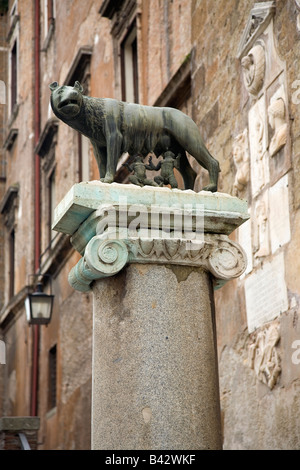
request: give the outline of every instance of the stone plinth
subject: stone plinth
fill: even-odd
[[[221,434],[213,291],[229,280],[242,274],[246,266],[245,254],[238,244],[229,239],[228,235],[248,218],[246,202],[230,196],[216,193],[185,191],[92,182],[76,184],[57,208],[54,229],[72,235],[71,243],[83,257],[72,270],[69,277],[70,285],[83,292],[92,289],[94,296],[94,307],[92,427],[92,449],[218,449],[222,447]]]

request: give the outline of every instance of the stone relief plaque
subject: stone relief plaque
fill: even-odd
[[[289,130],[289,124],[287,102],[286,63],[280,57],[277,51],[275,40],[273,18],[276,7],[276,1],[255,3],[250,12],[238,49],[237,57],[240,59],[241,69],[245,90],[248,94],[250,107],[248,115],[252,198],[256,198],[264,187],[268,184],[273,184],[281,178],[289,169],[291,164]]]
[[[275,318],[288,309],[288,301],[287,290],[285,280],[284,257],[283,253],[279,253],[271,262],[265,262],[262,267],[247,277],[245,281],[245,293],[247,317],[248,328],[250,333]]]
[[[251,369],[253,369],[258,379],[265,384],[271,389],[273,389],[281,372],[281,362],[279,352],[277,346],[280,339],[280,331],[278,322],[270,324],[256,334],[255,334],[252,342],[249,347],[248,354],[248,362]]]
[[[282,73],[268,89],[266,93],[267,97],[268,131],[269,136],[268,138],[269,142],[268,146],[269,158],[270,182],[273,184],[287,172],[291,165],[289,136],[287,103],[284,83],[284,77]]]
[[[248,117],[249,129],[250,158],[251,164],[251,185],[253,198],[254,198],[269,181],[268,160],[266,154],[267,146],[266,113],[264,95],[251,107]]]
[[[273,135],[270,141],[269,146],[269,154],[271,158],[286,144],[287,140],[287,131],[286,114],[286,110],[285,101],[283,97],[279,96],[273,98],[268,108],[268,117],[269,123],[273,131]]]
[[[268,213],[269,211],[268,195],[268,191],[265,191],[263,195],[256,201],[254,211],[254,220],[255,222],[254,227],[253,244],[254,258],[256,259],[268,256],[270,254],[269,231]]]
[[[279,180],[276,184],[269,189],[269,218],[271,242],[271,249],[272,253],[275,253],[277,249],[290,241],[291,235],[290,228],[289,205],[288,178],[287,174]]]
[[[233,187],[233,195],[239,196],[243,193],[247,186],[249,181],[250,171],[250,160],[248,144],[248,130],[246,129],[234,139],[233,148],[233,159],[237,170]]]

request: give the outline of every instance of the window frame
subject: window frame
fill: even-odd
[[[16,216],[16,211],[18,210],[19,200],[19,184],[16,184],[9,187],[2,200],[0,206],[0,212],[4,217],[4,224],[6,228],[5,243],[6,268],[5,271],[5,303],[9,302],[15,295],[15,249],[17,229]]]
[[[15,12],[17,12],[17,3],[16,1],[12,9],[13,13],[10,18],[11,26],[8,35],[6,39],[8,43],[8,59],[7,57],[8,65],[8,88],[7,92],[8,104],[9,128],[12,123],[17,115],[18,110],[19,94],[19,15]]]
[[[121,84],[121,95],[123,101],[130,101],[135,103],[139,103],[139,85],[138,62],[138,54],[137,33],[136,18],[132,23],[125,36],[120,43],[120,62]],[[132,96],[128,96],[128,78],[127,67],[131,67],[129,74],[132,79]],[[128,52],[131,53],[131,62],[127,66],[126,61],[127,61],[126,56]]]

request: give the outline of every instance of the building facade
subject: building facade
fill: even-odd
[[[89,140],[54,117],[49,102],[49,84],[56,81],[61,85],[72,85],[79,80],[86,95],[112,98],[149,105],[175,107],[190,115],[198,125],[207,146],[221,165],[219,191],[247,199],[251,219],[233,234],[247,253],[248,265],[245,274],[215,292],[221,404],[223,420],[224,449],[295,449],[300,447],[300,325],[298,321],[300,300],[300,198],[297,189],[300,185],[300,137],[298,132],[300,116],[300,4],[297,0],[260,2],[241,0],[213,1],[205,0],[89,0],[82,2],[75,0],[0,1],[0,213],[0,339],[5,346],[5,358],[0,365],[0,416],[39,416],[38,449],[90,449],[92,330],[92,295],[75,291],[68,284],[68,274],[79,258],[68,237],[51,230],[55,208],[74,183],[100,178]],[[24,304],[27,293],[33,291],[38,277],[43,279],[45,291],[55,295],[53,314],[49,326],[27,325]],[[191,158],[191,164],[197,175],[194,189],[199,192],[207,183],[207,173]],[[115,181],[127,183],[128,171],[121,165],[127,160],[123,155]],[[179,188],[183,183],[177,173]]]

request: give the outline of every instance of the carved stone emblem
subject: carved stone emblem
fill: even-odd
[[[265,53],[264,49],[262,45],[258,44],[253,47],[246,56],[242,57],[241,63],[243,71],[244,81],[247,91],[256,96],[261,89],[263,85],[265,72]]]
[[[268,219],[268,213],[267,198],[265,197],[259,199],[256,204],[255,209],[255,213],[256,221],[254,239],[254,248],[255,258],[266,257],[269,253],[269,242]]]
[[[249,140],[251,163],[251,183],[253,196],[257,195],[268,181],[268,169],[266,163],[267,137],[267,132],[265,124],[266,116],[264,97],[261,97],[250,110],[248,119],[249,129]]]
[[[248,132],[246,128],[243,133],[240,134],[235,138],[233,148],[233,157],[234,161],[237,171],[234,182],[233,187],[233,194],[236,196],[243,192],[249,181],[250,169],[250,161],[248,143]]]

